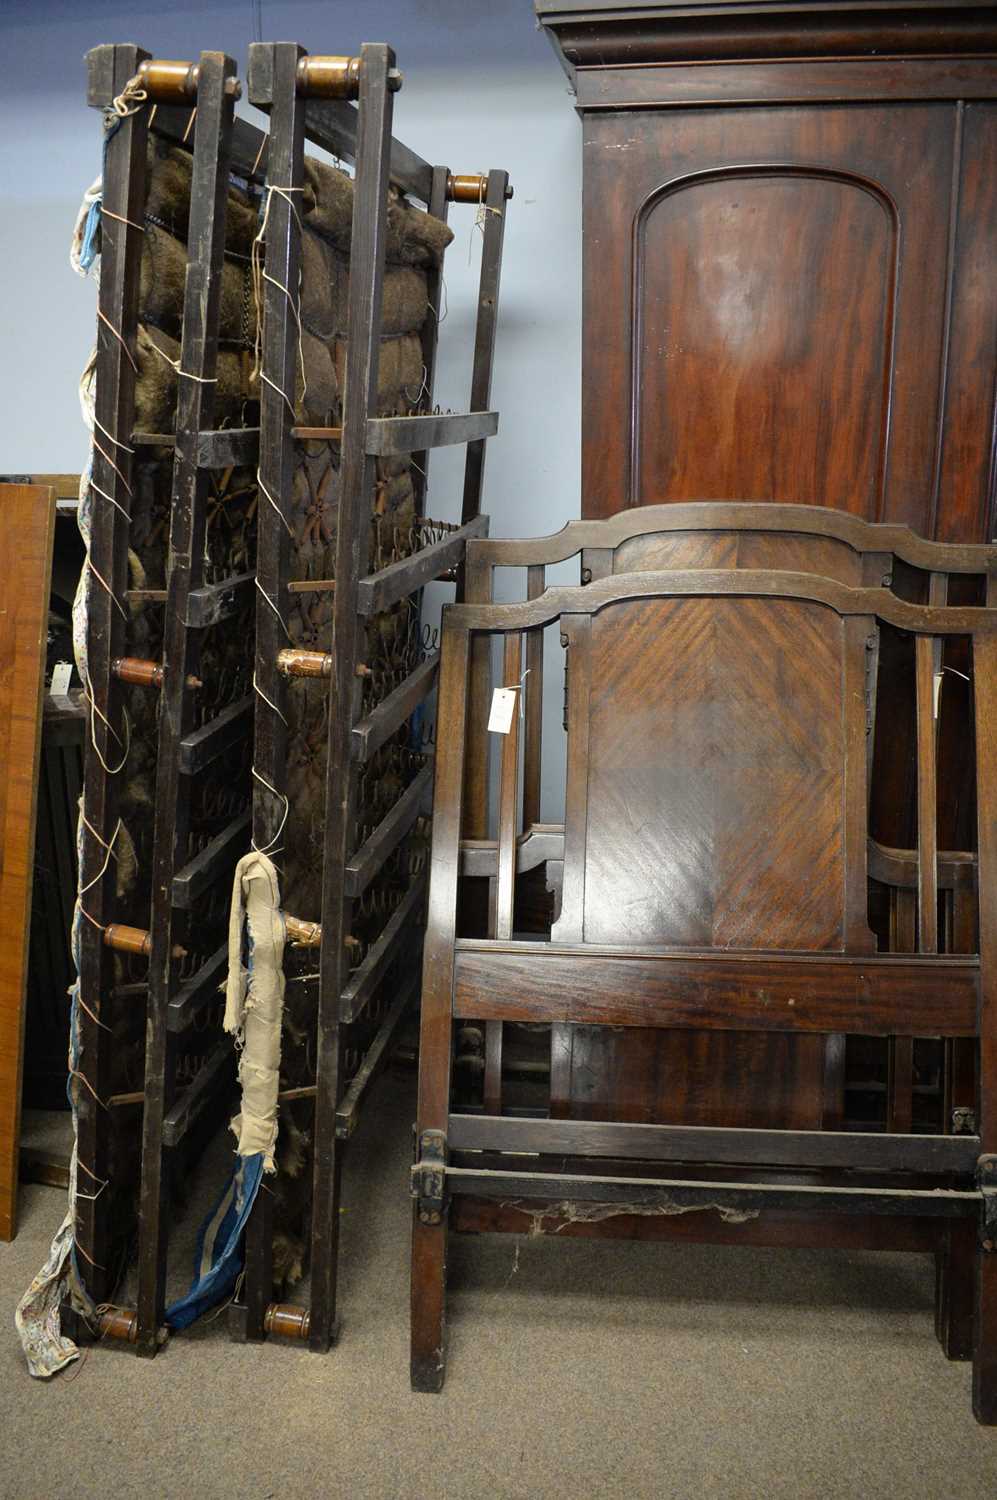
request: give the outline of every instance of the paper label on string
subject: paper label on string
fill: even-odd
[[[516,688],[499,688],[494,690],[492,700],[490,714],[487,727],[489,732],[501,734],[508,734],[511,729],[513,717],[516,707]]]
[[[56,663],[53,668],[51,681],[50,696],[63,696],[68,695],[73,667],[71,662],[60,661]]]

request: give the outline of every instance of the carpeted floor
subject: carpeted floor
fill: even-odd
[[[350,1150],[343,1226],[342,1341],[323,1359],[290,1345],[233,1346],[220,1319],[178,1338],[151,1364],[106,1346],[49,1384],[29,1380],[11,1324],[16,1298],[40,1263],[63,1210],[63,1194],[51,1188],[25,1187],[20,1234],[0,1256],[0,1495],[16,1500],[58,1497],[311,1497],[457,1500],[461,1497],[766,1497],[994,1498],[997,1493],[997,1430],[978,1429],[971,1416],[969,1366],[945,1362],[932,1334],[932,1272],[927,1258],[497,1237],[456,1239],[451,1253],[449,1374],[443,1396],[411,1395],[407,1378],[407,1181],[414,1082],[389,1075]]]

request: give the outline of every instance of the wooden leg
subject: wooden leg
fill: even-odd
[[[952,1221],[947,1227],[942,1245],[936,1253],[936,1290],[935,1323],[936,1334],[948,1359],[964,1361],[972,1359],[975,1300],[976,1258],[976,1226],[972,1219]]]
[[[436,1392],[442,1391],[446,1367],[445,1340],[445,1298],[447,1225],[446,1214],[438,1225],[421,1223],[416,1207],[413,1219],[411,1290],[411,1384],[413,1391]]]
[[[977,1421],[986,1425],[997,1425],[997,1249],[987,1250],[981,1247],[977,1250],[977,1275],[976,1324],[973,1363],[973,1408]]]

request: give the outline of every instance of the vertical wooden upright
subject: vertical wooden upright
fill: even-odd
[[[95,414],[101,441],[94,450],[86,644],[86,683],[89,734],[84,766],[83,831],[80,873],[79,1002],[77,1017],[77,1067],[86,1083],[77,1085],[78,1150],[85,1176],[94,1176],[77,1199],[75,1243],[80,1274],[95,1303],[107,1301],[113,1282],[111,1226],[114,1184],[108,1180],[110,1124],[107,1107],[112,965],[102,936],[114,913],[118,809],[128,745],[121,690],[111,665],[123,652],[128,580],[128,544],[133,456],[131,449],[137,368],[135,348],[146,180],[148,109],[138,108],[123,118],[110,120],[105,139],[104,188],[98,316]],[[97,47],[88,56],[88,103],[107,111],[150,54],[132,45]]]
[[[341,492],[337,546],[334,626],[335,648],[328,702],[328,756],[325,794],[326,822],[323,874],[315,1120],[315,1151],[312,1229],[312,1311],[310,1343],[313,1350],[325,1350],[335,1337],[341,1155],[336,1141],[335,1116],[342,1087],[342,1057],[339,1026],[341,997],[349,973],[345,942],[350,933],[352,904],[344,889],[343,871],[355,844],[355,785],[352,773],[352,730],[361,706],[360,653],[364,636],[356,589],[368,570],[370,504],[375,475],[375,459],[368,453],[367,422],[377,415],[380,310],[388,217],[388,182],[393,106],[389,75],[395,55],[385,44],[366,44],[362,50],[358,107],[357,172],[351,244],[351,280],[340,480]]]

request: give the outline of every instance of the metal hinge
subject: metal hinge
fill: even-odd
[[[983,1210],[981,1228],[981,1244],[984,1251],[992,1252],[997,1248],[997,1155],[980,1155],[977,1164],[977,1183],[983,1198]]]
[[[445,1200],[447,1144],[445,1134],[438,1130],[426,1130],[419,1135],[417,1143],[417,1158],[411,1170],[411,1193],[417,1204],[420,1223],[439,1224],[442,1220]]]
[[[566,734],[568,729],[569,689],[569,637],[563,632],[560,636],[560,643],[565,652],[563,708],[563,728]]]

